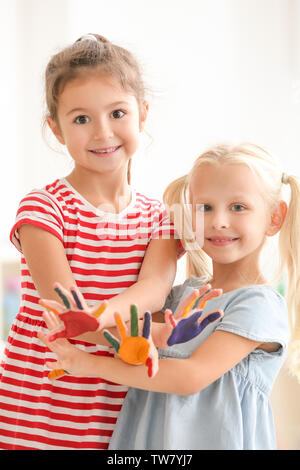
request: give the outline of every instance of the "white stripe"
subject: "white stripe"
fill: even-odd
[[[112,430],[115,424],[111,423],[107,423],[99,422],[91,420],[87,420],[86,422],[74,421],[46,416],[37,412],[39,410],[35,410],[35,412],[31,414],[24,413],[18,410],[18,419],[28,421],[33,423],[36,422],[47,424],[54,426],[64,427],[71,428],[75,428],[79,430],[91,429],[100,430],[98,429],[107,430]],[[15,419],[15,414],[16,413],[0,409],[0,414],[5,417]],[[80,417],[85,418],[92,418],[97,417],[96,412],[92,417],[90,414],[90,410],[88,410],[88,413],[84,414],[85,409],[81,412]],[[2,422],[1,426],[7,429],[12,425]],[[49,411],[53,412],[53,410],[49,410]]]
[[[76,255],[97,262],[93,263],[71,260],[71,268],[85,271],[80,274],[74,273],[75,280],[84,284],[80,290],[83,295],[96,297],[100,295],[109,297],[123,292],[126,288],[95,288],[88,285],[91,280],[100,284],[108,283],[135,282],[138,274],[125,275],[121,272],[130,269],[139,271],[141,263],[130,259],[136,257],[143,258],[150,237],[160,230],[167,230],[171,227],[163,212],[165,208],[159,201],[147,198],[137,192],[135,203],[124,217],[109,216],[102,218],[97,215],[90,217],[87,213],[93,214],[93,208],[81,203],[79,195],[72,193],[71,188],[63,187],[53,194],[62,182],[58,180],[57,184],[49,185],[48,190],[35,191],[32,196],[46,203],[30,200],[30,194],[27,201],[21,202],[18,220],[26,217],[36,221],[41,221],[56,231],[59,237],[63,236],[62,227],[75,232],[75,236],[64,236],[64,243],[74,243],[74,248],[68,248],[65,253],[70,257]],[[20,368],[20,373],[3,370],[3,376],[33,385],[36,389],[2,383],[2,387],[5,391],[23,393],[29,397],[25,400],[15,400],[1,395],[1,403],[23,406],[33,410],[32,414],[3,411],[4,415],[8,417],[18,416],[32,422],[38,418],[40,422],[81,429],[113,429],[113,424],[95,423],[78,423],[69,422],[67,417],[51,419],[35,413],[40,409],[76,417],[88,416],[118,417],[119,412],[99,409],[86,410],[86,406],[121,405],[124,399],[93,395],[105,389],[108,394],[116,392],[126,392],[128,388],[117,384],[69,383],[62,378],[53,382],[54,387],[53,391],[42,388],[50,383],[47,376],[41,378],[22,373],[25,368],[38,373],[45,372],[44,360],[55,359],[55,354],[36,351],[26,347],[17,347],[13,344],[7,344],[8,349],[25,357],[31,356],[37,360],[41,360],[41,365],[32,363],[30,358],[23,360],[8,359],[7,365],[11,364]],[[42,307],[33,300],[40,299],[30,275],[22,276],[22,283],[29,282],[33,287],[27,287],[22,290],[23,295],[32,296],[32,301],[23,300],[22,307],[31,309],[36,315],[22,312],[23,320],[14,320],[15,327],[24,329],[26,334],[11,333],[11,338],[28,344],[29,340],[36,345],[43,346],[39,340],[32,335],[36,330],[36,322],[42,320]],[[72,443],[86,440],[108,442],[110,437],[85,437],[53,433],[29,427],[19,428],[20,432],[34,433],[48,437],[71,439]],[[34,443],[34,436],[32,442],[21,439],[14,439],[16,445],[47,449],[60,448],[47,444]],[[89,352],[104,351],[114,352],[112,348],[95,345],[87,347],[81,344],[77,346]],[[65,406],[56,406],[38,401],[45,398],[65,402]],[[90,392],[92,396],[72,396],[72,393]],[[35,206],[33,211],[21,211],[25,205]],[[100,276],[95,274],[98,269],[111,275]],[[29,271],[27,264],[23,261],[21,267],[22,271]],[[120,240],[115,240],[115,229],[120,224],[118,232]],[[18,247],[18,231],[12,236]],[[94,299],[87,302],[92,306],[100,301]],[[85,222],[95,225],[95,228],[84,226]],[[103,241],[103,233],[112,238]],[[66,392],[60,393],[56,387],[64,388]],[[109,263],[99,262],[104,257]],[[6,427],[16,432],[15,426]],[[40,212],[39,207],[43,207],[46,213]],[[84,249],[76,247],[76,243],[82,245]],[[5,442],[11,443],[12,439],[8,437]],[[79,199],[79,202],[69,202],[73,199]],[[124,252],[117,252],[123,248],[128,250]],[[100,234],[93,240],[88,238]],[[135,228],[140,222],[143,227]],[[73,447],[66,446],[61,448],[70,449]],[[62,213],[67,220],[65,224]],[[158,227],[159,217],[162,219]],[[122,236],[130,238],[122,240]],[[75,408],[67,407],[72,404]],[[77,409],[81,405],[84,409]],[[120,275],[115,274],[120,270]],[[117,264],[111,264],[112,260]],[[144,226],[149,223],[150,227]]]
[[[68,441],[77,443],[92,442],[109,442],[109,436],[97,436],[89,434],[85,435],[79,436],[68,434],[67,435],[48,431],[37,427],[28,428],[21,426],[17,428],[14,426],[5,425],[5,429],[10,430],[13,432],[17,431],[30,434],[34,439],[34,434],[47,438],[52,439]],[[2,437],[0,433],[0,439],[8,444],[19,445],[31,447],[35,447],[39,449],[67,449],[71,449],[75,447],[64,446],[62,445],[58,446],[54,446],[50,444],[46,444],[38,441],[15,438]]]
[[[65,401],[66,405],[65,407],[52,404],[46,404],[46,407],[51,407],[52,410],[56,410],[60,409],[67,413],[71,412],[72,414],[73,407],[68,407],[67,404],[86,405],[92,404],[97,405],[105,404],[106,405],[121,405],[123,402],[123,398],[118,398],[92,394],[89,396],[72,395],[72,390],[76,390],[71,387],[75,384],[63,382],[61,386],[67,390],[70,390],[71,394],[59,392],[56,392],[50,389],[41,388],[39,389],[28,388],[25,386],[22,387],[22,392],[26,395],[41,399],[37,402],[33,401],[23,406],[38,407],[42,406],[40,401],[44,398],[51,398],[51,400]],[[2,383],[2,389],[11,392],[20,392],[20,385],[17,385]],[[96,392],[100,389],[98,384],[94,384],[94,390],[88,388],[87,391]],[[19,375],[10,372],[9,377],[20,380]],[[28,403],[24,398],[14,400],[19,404]],[[83,383],[82,387],[82,391],[86,390]],[[111,391],[108,389],[104,388],[103,390]],[[40,379],[38,384],[42,384]],[[24,376],[20,377],[24,380]],[[32,379],[31,383],[35,383]],[[101,409],[98,413],[102,413]],[[48,379],[44,379],[48,382]]]
[[[23,399],[24,400],[14,400],[16,405],[16,406],[28,408],[33,409],[33,405],[35,406],[34,413],[32,413],[33,417],[36,412],[39,416],[38,410],[45,411],[50,411],[55,414],[60,415],[65,414],[75,418],[86,417],[96,417],[117,418],[119,414],[119,411],[110,410],[106,409],[100,409],[96,406],[93,408],[89,408],[84,409],[84,407],[79,408],[71,407],[63,407],[58,405],[54,405],[46,402],[41,401],[37,403]],[[1,396],[1,403],[6,404],[11,404],[11,400],[9,397],[5,397]],[[17,412],[12,412],[12,416],[17,416],[21,413],[19,408]],[[103,402],[92,402],[96,405]],[[87,402],[85,402],[80,405],[87,405]],[[0,414],[4,411],[0,408]],[[21,415],[27,416],[26,412]],[[10,389],[4,389],[10,391]],[[99,423],[101,427],[102,423]],[[59,418],[56,419],[59,421]]]

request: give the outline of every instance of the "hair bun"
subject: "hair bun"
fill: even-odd
[[[109,41],[103,36],[96,34],[89,33],[87,34],[82,36],[74,42],[79,42],[87,40],[91,41],[95,41],[104,43],[108,43],[111,41]]]

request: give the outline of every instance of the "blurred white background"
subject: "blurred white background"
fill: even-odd
[[[160,198],[168,182],[188,171],[193,161],[207,146],[220,141],[250,141],[268,148],[282,160],[283,168],[287,173],[300,174],[300,138],[298,130],[300,122],[300,0],[136,0],[0,0],[0,25],[1,73],[0,77],[1,109],[0,117],[1,139],[1,180],[2,220],[0,227],[0,264],[18,262],[18,254],[8,239],[19,201],[29,190],[42,186],[71,171],[71,163],[68,156],[50,149],[41,132],[44,108],[43,73],[50,56],[85,33],[98,33],[134,52],[142,65],[149,90],[150,111],[147,130],[151,137],[144,136],[133,163],[132,184],[140,191],[150,196]],[[288,408],[289,398],[282,398],[282,391],[291,388],[290,393],[299,394],[298,386],[286,375],[275,391],[275,407],[282,447],[300,448],[300,411],[294,403],[294,408]],[[184,277],[184,270],[181,264],[177,279]],[[277,405],[284,399],[285,407]]]

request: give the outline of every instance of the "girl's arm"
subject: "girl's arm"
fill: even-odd
[[[60,240],[49,232],[39,227],[28,224],[24,224],[19,227],[19,234],[22,251],[31,274],[35,286],[41,298],[45,298],[60,301],[60,299],[53,289],[54,282],[58,282],[64,286],[70,286],[76,284],[75,280],[66,256],[65,250]]]
[[[176,273],[178,240],[172,239],[159,239],[150,241],[136,283],[117,296],[113,298],[109,301],[112,310],[120,313],[125,321],[129,319],[129,308],[132,304],[136,305],[141,316],[147,311],[154,312],[160,311],[164,305],[167,296],[172,288]],[[127,308],[127,314],[125,311],[125,305]]]
[[[139,317],[142,317],[146,311],[157,312],[161,310],[165,302],[167,296],[172,288],[176,273],[178,240],[172,239],[160,239],[151,241],[147,249],[138,278],[136,283],[121,293],[109,300],[108,308],[101,317],[105,315],[105,319],[101,321],[101,328],[109,328],[115,325],[113,313],[118,312],[126,323],[130,318],[130,306],[134,304],[137,306]],[[94,342],[98,342],[99,332],[82,334],[80,339],[93,338]]]
[[[89,354],[78,349],[66,340],[57,340],[48,344],[45,335],[39,335],[40,339],[45,342],[50,349],[58,355],[58,362],[46,364],[52,369],[64,369],[76,376],[94,376],[125,385],[146,390],[165,393],[172,393],[182,395],[190,395],[200,391],[212,383],[227,372],[255,349],[259,347],[260,343],[229,332],[215,331],[208,339],[204,341],[188,359],[159,359],[159,372],[152,378],[148,378],[145,368],[141,366],[132,366],[123,362],[119,358],[103,357]]]
[[[157,311],[161,309],[174,281],[176,271],[177,251],[178,240],[170,240],[152,240],[148,246],[141,270],[136,284],[130,287],[120,294],[109,300],[109,305],[105,313],[105,320],[102,327],[109,327],[114,325],[114,319],[113,315],[115,311],[119,312],[125,321],[129,320],[130,304],[137,305],[141,317],[145,311]],[[19,229],[19,233],[22,250],[36,288],[41,298],[56,300],[60,300],[53,288],[54,283],[58,282],[68,288],[76,283],[67,259],[63,245],[54,235],[38,227],[28,224],[24,224]],[[82,334],[79,339],[100,344],[108,344],[101,332]]]

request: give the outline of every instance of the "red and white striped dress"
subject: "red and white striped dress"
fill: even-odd
[[[42,309],[38,303],[39,297],[23,255],[21,265],[22,300],[19,312],[12,326],[0,370],[0,449],[106,449],[128,388],[97,378],[77,378],[69,375],[50,382],[45,362],[56,357],[37,339],[37,331],[46,326],[42,318]],[[63,178],[58,180],[41,190],[34,190],[21,201],[14,226],[11,232],[11,240],[21,253],[18,229],[24,223],[35,225],[49,231],[61,241],[78,287],[89,305],[111,298],[136,282],[146,249],[151,239],[174,233],[163,206],[159,201],[148,198],[132,190],[132,199],[128,207],[118,214],[103,212],[92,206]],[[71,340],[85,351],[99,355],[112,356],[114,352],[111,348],[84,342]]]

